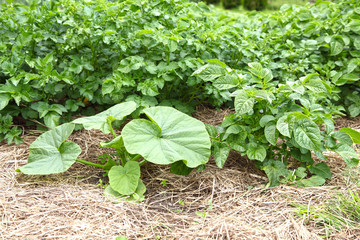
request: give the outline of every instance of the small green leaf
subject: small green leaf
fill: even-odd
[[[237,114],[242,115],[246,114],[253,110],[254,104],[255,103],[253,98],[249,96],[247,92],[242,90],[235,96],[235,110]]]
[[[306,170],[308,170],[304,167],[298,167],[295,171],[295,176],[299,177],[301,179],[305,178],[307,175]]]
[[[52,112],[48,112],[44,117],[44,122],[47,127],[51,129],[53,129],[59,124],[60,116],[58,113]]]
[[[140,202],[144,200],[144,194],[146,191],[146,187],[143,183],[141,179],[139,177],[138,184],[138,185],[134,193],[130,195],[123,195],[112,189],[110,185],[109,185],[105,188],[104,193],[105,197],[111,201],[111,202],[116,204],[125,201],[131,201]]]
[[[112,189],[119,193],[123,195],[130,195],[134,193],[136,191],[138,184],[140,176],[140,166],[138,162],[134,161],[130,161],[126,163],[124,167],[122,166],[115,166],[111,168],[108,175],[109,177],[109,182]]]
[[[247,137],[246,133],[242,133],[244,134],[231,135],[228,137],[226,141],[232,149],[233,149],[240,152],[246,152],[246,145],[245,141]]]
[[[294,185],[302,187],[314,187],[323,185],[326,181],[325,179],[320,176],[314,175],[316,176],[313,176],[308,179],[303,179],[295,183]]]
[[[320,163],[319,163],[314,166],[310,166],[309,169],[309,170],[311,173],[321,177],[325,179],[331,179],[332,175],[331,171],[327,164],[326,164],[322,162]]]
[[[129,239],[125,236],[118,236],[114,239],[117,240],[127,240]]]
[[[253,63],[248,63],[249,69],[250,72],[254,75],[258,77],[261,77],[262,75],[263,68],[261,64],[257,62],[251,62]]]
[[[104,148],[108,148],[121,149],[124,145],[123,141],[122,136],[118,136],[112,140],[108,142],[102,142],[100,143],[100,147]]]
[[[351,83],[355,82],[359,80],[359,76],[357,74],[351,73],[349,74],[345,74],[343,75],[338,79],[334,82],[337,86],[342,86],[342,85]]]
[[[194,168],[190,168],[185,165],[183,161],[178,161],[176,162],[171,164],[170,171],[170,172],[178,175],[187,176],[192,172]]]
[[[321,135],[319,127],[312,121],[310,119],[304,118],[296,122],[294,128],[294,133],[295,141],[302,147],[306,149],[317,151],[320,151],[321,141]]]
[[[281,117],[280,117],[277,122],[276,125],[277,130],[283,135],[287,137],[291,137],[289,127],[289,125],[287,121],[287,117],[286,115]]]
[[[291,156],[295,158],[295,159],[299,161],[307,164],[307,165],[311,164],[310,165],[314,163],[314,159],[313,161],[311,153],[309,150],[305,150],[307,151],[305,152],[298,150],[300,149],[294,148],[290,151]]]
[[[253,144],[249,144],[246,153],[249,159],[254,159],[262,162],[263,161],[265,160],[266,156],[266,150],[264,146],[260,145]]]
[[[323,80],[317,79],[311,79],[303,85],[307,88],[315,93],[327,93],[328,91],[326,87],[322,81]]]
[[[217,130],[215,126],[209,124],[205,124],[206,129],[208,133],[211,138],[216,138],[218,134]]]
[[[278,135],[279,135],[276,128],[276,124],[273,122],[268,122],[270,123],[266,124],[264,131],[265,135],[266,138],[269,143],[275,146],[277,143]]]
[[[265,127],[266,124],[276,119],[275,118],[275,117],[271,115],[266,115],[261,118],[259,123],[261,127]]]
[[[238,81],[237,77],[233,76],[225,75],[227,76],[220,77],[217,79],[213,81],[213,86],[220,90],[225,90],[233,88],[237,86],[238,85]]]
[[[8,104],[11,98],[10,94],[4,93],[0,93],[0,110],[4,109]]]
[[[353,144],[353,140],[352,139],[347,133],[340,131],[336,132],[334,132],[331,136],[333,137],[341,143],[351,146]]]
[[[286,177],[288,174],[288,170],[283,162],[274,160],[269,160],[271,161],[267,161],[262,168],[262,171],[263,169],[268,177],[269,181],[269,182],[266,187],[273,187],[279,185],[280,181],[280,177],[282,176]]]
[[[213,81],[218,78],[226,75],[227,73],[226,69],[222,66],[218,64],[213,63],[209,63],[196,71],[192,74],[192,76],[196,75],[197,76],[203,80],[206,81]]]
[[[214,142],[214,156],[216,165],[220,168],[224,168],[223,167],[228,157],[230,150],[230,149],[226,143],[220,142]]]
[[[232,125],[228,127],[223,135],[220,135],[222,140],[226,140],[229,136],[233,134],[237,134],[243,131],[242,126],[241,126],[237,124],[233,125]]]

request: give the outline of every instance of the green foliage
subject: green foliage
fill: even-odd
[[[69,169],[81,152],[80,147],[76,144],[72,142],[67,142],[65,141],[70,135],[74,129],[75,125],[70,123],[66,123],[54,129],[43,134],[34,141],[29,148],[29,152],[28,163],[20,168],[18,169],[22,172],[26,174],[49,174],[60,173],[65,171]]]
[[[142,119],[135,119],[124,126],[121,136],[117,136],[112,126],[113,122],[121,120],[136,110],[136,102],[131,101],[118,104],[94,116],[77,119],[70,123],[63,124],[39,136],[30,146],[28,163],[17,170],[26,174],[47,174],[60,173],[69,169],[73,163],[78,162],[104,169],[109,179],[109,184],[105,189],[105,194],[111,201],[116,202],[123,200],[143,201],[146,188],[140,178],[141,173],[140,168],[146,161],[158,164],[171,164],[172,172],[187,175],[195,168],[204,164],[209,160],[211,144],[204,124],[193,118],[170,107],[157,107],[147,108],[143,110],[150,120]],[[87,129],[98,129],[105,133],[112,133],[114,140],[100,143],[100,147],[114,149],[116,153],[101,156],[102,164],[94,163],[77,158],[82,151],[76,143],[66,141],[75,128],[75,123],[81,124]],[[140,157],[144,159],[139,162]]]
[[[202,63],[202,59],[214,58],[222,47],[218,46],[212,50],[207,46],[214,45],[215,35],[222,23],[214,23],[216,17],[211,14],[209,9],[204,3],[194,4],[185,0],[127,1],[118,1],[112,2],[105,0],[90,1],[60,0],[58,1],[34,1],[29,4],[16,3],[0,5],[0,114],[14,116],[19,115],[23,118],[41,120],[48,128],[53,128],[62,123],[68,121],[72,116],[82,112],[85,106],[89,108],[100,106],[100,110],[137,96],[145,102],[155,105],[166,100],[175,102],[174,106],[187,110],[182,105],[185,101],[193,110],[193,104],[206,100],[218,106],[228,100],[209,84],[190,76]],[[140,104],[140,109],[145,106]]]
[[[132,115],[137,118],[144,107],[161,104],[175,107],[189,113],[197,103],[206,102],[216,106],[231,103],[230,90],[237,80],[236,74],[245,74],[249,63],[257,62],[272,70],[272,81],[297,81],[300,77],[316,73],[323,79],[329,79],[328,84],[334,86],[327,102],[338,108],[338,115],[344,107],[352,118],[360,113],[358,90],[360,37],[358,29],[359,1],[345,0],[340,3],[324,2],[299,7],[286,5],[272,15],[252,14],[234,17],[208,8],[204,3],[190,3],[186,0],[126,1],[111,2],[106,0],[87,1],[60,0],[56,1],[34,1],[29,4],[13,3],[0,6],[0,115],[40,121],[50,128],[69,121],[73,115],[95,113],[123,101],[136,101],[138,109]],[[237,72],[229,77],[217,77],[213,73],[223,75],[228,71],[220,67],[218,72],[214,59],[219,59]],[[205,61],[209,64],[201,77],[191,74],[202,66]],[[314,80],[304,87],[318,88]]]
[[[91,164],[104,169],[110,178],[108,193],[137,200],[143,199],[144,186],[138,176],[139,158],[158,164],[171,164],[171,171],[183,175],[189,174],[193,168],[203,169],[209,157],[210,145],[206,130],[211,137],[211,145],[217,166],[223,167],[230,150],[235,150],[253,160],[269,177],[269,188],[282,182],[299,186],[321,185],[332,176],[323,152],[330,151],[338,153],[351,168],[360,162],[352,144],[360,142],[359,132],[347,129],[335,131],[334,118],[347,114],[352,118],[360,114],[359,80],[360,72],[360,2],[356,0],[345,0],[337,2],[319,1],[315,5],[297,6],[284,5],[278,12],[268,15],[253,12],[247,15],[235,16],[213,11],[203,3],[192,3],[185,0],[138,0],[116,1],[55,0],[51,1],[32,1],[28,4],[12,3],[0,5],[0,140],[19,143],[22,130],[15,124],[17,119],[41,121],[51,130],[36,141],[47,148],[40,151],[36,143],[30,148],[29,164],[19,170],[33,174],[63,172],[75,161],[90,164],[77,158],[79,151],[75,144],[65,141],[77,122],[87,129],[97,129],[113,135],[113,140],[99,145],[116,150],[116,158],[104,157],[101,164]],[[215,106],[234,106],[235,113],[227,116],[221,125],[216,127],[206,126],[196,120],[169,107],[175,107],[190,115],[196,104],[205,102]],[[135,119],[125,126],[121,136],[117,136],[112,127],[130,114],[134,118],[139,118],[143,112],[150,119]],[[93,115],[76,120],[68,125],[58,125],[71,120],[76,114]],[[312,152],[324,162],[314,163]]]
[[[230,9],[239,7],[241,4],[241,0],[221,0],[222,4],[222,6],[226,9]]]
[[[155,107],[146,109],[143,111],[151,121],[143,119],[135,119],[123,128],[122,132],[125,148],[131,153],[141,154],[148,161],[157,164],[167,164],[176,162],[182,160],[189,168],[194,168],[207,162],[210,155],[209,149],[211,144],[207,133],[203,123],[172,108],[168,107]],[[133,136],[137,136],[135,139]]]
[[[268,3],[268,0],[243,0],[243,2],[244,8],[251,11],[252,10],[261,11],[265,9]]]
[[[326,179],[331,179],[331,171],[324,161],[315,165],[311,155],[312,151],[323,160],[327,159],[322,152],[331,151],[338,153],[344,160],[348,166],[352,167],[358,165],[359,159],[352,145],[359,140],[360,133],[347,127],[337,132],[334,129],[333,115],[337,112],[327,105],[327,100],[333,90],[329,82],[322,80],[318,74],[310,74],[295,81],[287,81],[281,84],[273,80],[273,75],[271,70],[263,67],[259,62],[249,63],[249,72],[245,75],[238,75],[235,70],[230,69],[223,63],[216,63],[217,66],[206,65],[195,72],[194,75],[207,78],[214,83],[220,78],[237,78],[233,85],[229,86],[235,99],[234,103],[235,113],[227,116],[223,122],[218,128],[207,126],[208,132],[212,140],[213,152],[216,162],[219,167],[223,166],[230,149],[238,151],[249,158],[256,161],[257,167],[265,171],[269,179],[268,187],[276,186],[281,182],[301,186],[318,186],[324,184]],[[216,70],[208,74],[209,67]]]
[[[296,207],[296,213],[307,223],[312,222],[320,226],[324,227],[326,232],[326,236],[329,236],[332,231],[336,230],[340,230],[349,227],[359,227],[360,213],[360,196],[356,191],[352,191],[349,187],[348,194],[339,194],[335,200],[331,200],[328,202],[321,205],[315,206],[309,205],[293,204],[294,207]]]
[[[203,1],[207,4],[218,4],[222,1],[220,0],[205,0]]]
[[[0,113],[0,142],[4,140],[6,140],[9,145],[13,142],[16,144],[19,144],[23,142],[20,136],[22,134],[22,130],[17,127],[18,126],[13,126],[13,118],[8,114],[4,116],[3,117]]]

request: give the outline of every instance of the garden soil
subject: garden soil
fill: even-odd
[[[265,190],[266,174],[254,167],[253,162],[241,157],[238,153],[232,152],[224,168],[219,170],[211,159],[205,170],[199,173],[195,171],[187,177],[179,176],[169,173],[169,167],[146,164],[142,167],[142,178],[147,187],[146,198],[142,203],[121,202],[115,205],[104,197],[102,186],[107,183],[102,171],[76,163],[66,173],[46,176],[28,176],[14,171],[27,162],[28,147],[36,137],[33,132],[27,132],[24,137],[24,143],[16,146],[0,143],[0,239],[8,240],[57,239],[111,240],[118,236],[125,236],[129,239],[247,239],[255,240],[260,239],[310,239],[333,239],[360,239],[360,229],[346,227],[339,229],[319,225],[305,217],[297,215],[294,205],[319,206],[334,200],[339,193],[347,194],[347,187],[359,191],[359,169],[347,169],[342,160],[338,156],[329,154],[329,163],[334,177],[322,187],[300,188],[284,185]],[[91,161],[99,161],[97,157],[106,150],[98,148],[98,143],[109,138],[97,131],[87,131],[83,130],[73,134],[70,139],[80,145],[83,151],[81,158]],[[231,110],[218,111],[204,107],[199,107],[194,116],[206,123],[218,125]],[[336,127],[351,127],[360,130],[360,119],[339,119]]]

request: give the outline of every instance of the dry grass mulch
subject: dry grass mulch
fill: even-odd
[[[324,228],[297,216],[291,204],[315,205],[324,203],[334,198],[339,193],[346,193],[348,185],[353,183],[350,178],[359,177],[359,169],[348,170],[341,159],[332,154],[328,162],[334,174],[332,180],[327,182],[325,186],[309,188],[298,188],[284,185],[265,190],[266,178],[264,173],[255,168],[252,162],[232,152],[223,170],[217,168],[212,159],[202,173],[194,172],[187,177],[179,176],[169,173],[169,167],[147,164],[142,167],[142,178],[147,187],[146,200],[140,204],[124,202],[119,204],[113,204],[104,197],[102,187],[97,185],[102,178],[102,171],[76,163],[67,173],[45,176],[27,176],[20,173],[15,173],[15,169],[26,163],[29,144],[36,138],[32,136],[25,136],[25,143],[15,146],[0,145],[0,212],[1,216],[0,239],[103,239],[109,240],[121,235],[126,236],[130,239],[282,239],[320,239],[325,233]],[[105,150],[97,147],[99,142],[109,137],[95,131],[80,131],[73,134],[70,139],[82,147],[83,151],[81,158],[93,161]],[[200,107],[194,116],[207,123],[217,125],[230,110],[218,111]],[[341,230],[334,229],[326,239],[360,239],[360,229],[345,228]],[[360,120],[340,120],[337,126],[352,126],[359,129]],[[353,189],[359,190],[358,186],[352,185]],[[159,184],[165,179],[165,184]]]

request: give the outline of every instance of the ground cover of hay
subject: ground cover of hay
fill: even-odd
[[[149,164],[142,166],[142,178],[147,187],[146,200],[140,204],[128,203],[113,204],[105,198],[98,183],[102,178],[102,171],[76,163],[67,173],[45,176],[26,176],[19,173],[15,173],[15,169],[26,163],[29,144],[37,137],[26,135],[24,144],[12,147],[0,142],[0,239],[15,239],[113,239],[117,236],[126,236],[130,239],[301,239],[321,239],[320,236],[325,234],[324,228],[297,216],[291,203],[315,206],[335,198],[338,193],[346,193],[347,187],[358,190],[359,182],[349,180],[359,178],[359,169],[348,170],[341,159],[332,154],[328,162],[334,174],[332,180],[327,182],[325,186],[310,188],[299,188],[283,185],[265,191],[266,178],[263,172],[256,169],[251,162],[233,152],[223,169],[218,169],[212,159],[202,173],[193,172],[187,177],[170,174],[168,166],[157,166]],[[96,157],[104,151],[96,145],[109,137],[95,131],[80,131],[72,135],[70,139],[80,145],[83,150],[81,158],[92,161],[97,161]],[[217,111],[201,107],[194,116],[203,121],[214,125],[219,124],[229,111]],[[360,239],[360,229],[344,228],[340,230],[333,229],[327,239]],[[337,127],[352,127],[360,130],[360,120],[339,119]]]

